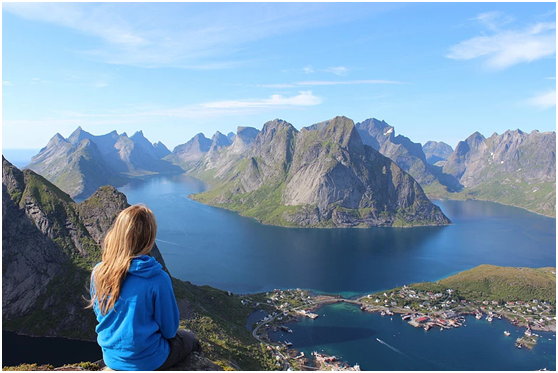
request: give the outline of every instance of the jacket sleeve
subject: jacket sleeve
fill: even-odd
[[[164,338],[169,339],[174,337],[179,327],[179,312],[171,281],[168,275],[164,271],[159,287],[155,290],[154,309],[154,318],[159,327]]]

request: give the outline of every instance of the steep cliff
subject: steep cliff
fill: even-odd
[[[448,158],[444,166],[444,172],[451,174],[456,177],[465,188],[460,195],[461,198],[471,198],[489,200],[525,208],[546,215],[555,216],[556,212],[555,200],[556,196],[556,132],[549,132],[541,133],[535,130],[528,134],[519,130],[507,131],[500,135],[495,133],[487,139],[480,133],[476,132],[457,145],[455,150]]]
[[[36,336],[53,336],[94,340],[96,336],[94,329],[96,322],[93,311],[85,309],[91,268],[100,260],[102,239],[120,211],[128,206],[125,196],[110,186],[101,187],[89,199],[77,204],[65,193],[41,176],[30,170],[20,171],[3,158],[2,197],[2,321],[3,329]],[[242,304],[238,296],[205,286],[201,287],[173,278],[173,286],[180,310],[181,326],[193,330],[202,341],[206,357],[226,369],[263,370],[272,366],[269,356],[245,328],[246,319],[253,310],[251,306]],[[193,365],[185,365],[181,368],[199,369],[216,366],[204,358]],[[167,269],[156,244],[151,253]]]
[[[352,121],[344,117],[337,117],[313,129],[304,129],[299,132],[289,123],[278,119],[265,123],[261,132],[257,135],[247,156],[239,160],[235,166],[218,181],[213,189],[192,197],[202,202],[231,209],[256,218],[265,223],[292,226],[323,227],[439,225],[449,224],[449,220],[427,199],[418,183],[394,163],[371,148],[364,145]]]
[[[356,124],[356,126],[364,144],[370,146],[385,156],[389,158],[419,182],[426,192],[430,195],[437,196],[439,191],[452,192],[460,191],[461,186],[455,178],[451,175],[443,173],[442,168],[429,163],[421,145],[413,142],[407,137],[400,135],[395,136],[395,129],[384,121],[380,121],[374,118],[371,118]]]

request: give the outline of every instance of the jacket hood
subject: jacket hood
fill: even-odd
[[[141,255],[143,256],[136,257],[132,259],[130,264],[129,273],[137,276],[145,278],[149,278],[158,274],[162,271],[162,265],[153,257],[146,255]]]

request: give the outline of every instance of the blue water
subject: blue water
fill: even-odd
[[[360,364],[362,370],[535,370],[545,368],[556,371],[556,340],[554,332],[535,332],[541,336],[533,350],[517,349],[514,344],[516,339],[524,333],[524,329],[517,328],[505,320],[496,320],[491,323],[483,319],[477,320],[473,317],[468,317],[464,327],[441,331],[437,327],[427,332],[420,328],[414,328],[401,319],[399,315],[387,316],[362,312],[357,306],[343,303],[321,307],[317,312],[320,316],[314,320],[303,318],[298,322],[289,324],[294,333],[270,332],[273,339],[280,342],[286,339],[293,343],[293,348],[303,352],[308,356],[314,351],[323,352],[334,355],[351,364]],[[507,329],[512,335],[508,338],[502,333]]]
[[[302,229],[267,226],[233,212],[201,204],[188,198],[189,194],[206,190],[207,186],[199,180],[183,175],[135,181],[121,188],[130,203],[145,203],[155,212],[159,225],[157,243],[163,254],[170,272],[176,277],[200,285],[208,285],[238,293],[262,292],[278,288],[301,288],[350,296],[391,288],[414,282],[437,280],[484,263],[505,266],[545,267],[556,266],[556,220],[513,207],[478,201],[436,201],[454,225],[442,227],[346,229]]]
[[[98,344],[94,342],[67,339],[63,338],[30,337],[2,330],[2,366],[15,366],[23,363],[50,364],[56,367],[62,366],[66,364],[78,363],[84,361],[94,362],[98,360],[102,359],[102,351]]]

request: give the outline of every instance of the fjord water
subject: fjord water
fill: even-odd
[[[155,212],[159,225],[157,242],[172,275],[199,285],[209,285],[238,293],[260,292],[278,288],[302,288],[322,292],[353,296],[421,281],[433,281],[484,263],[505,266],[547,267],[556,265],[556,221],[521,209],[488,202],[472,201],[436,201],[452,222],[452,226],[409,228],[331,229],[303,229],[266,226],[233,212],[204,205],[189,199],[188,195],[206,190],[207,186],[199,180],[182,175],[133,182],[121,188],[130,203],[145,203]],[[275,334],[271,338],[291,341],[296,349],[308,355],[313,351],[324,351],[352,364],[360,363],[362,370],[515,370],[556,369],[556,333],[538,333],[543,336],[532,351],[516,349],[513,342],[524,331],[501,319],[493,323],[468,317],[466,327],[444,331],[416,329],[410,326],[397,315],[392,318],[362,312],[359,308],[348,304],[336,304],[319,308],[320,317],[315,320],[305,318],[289,326],[294,332],[287,335]],[[248,329],[262,314],[255,314],[247,323]],[[503,330],[511,331],[513,336],[505,338]]]
[[[200,192],[207,189],[207,184],[183,174],[135,181],[119,189],[128,196],[129,203],[144,203],[154,211],[159,223],[157,243],[173,276],[200,285],[208,285],[237,293],[261,292],[277,288],[300,288],[349,296],[387,289],[415,282],[437,280],[481,264],[491,264],[503,266],[548,267],[556,265],[556,226],[555,219],[534,214],[518,208],[480,201],[436,201],[454,225],[439,227],[344,229],[308,229],[267,226],[233,212],[201,204],[188,198],[189,194]]]
[[[515,327],[505,320],[496,320],[491,323],[484,319],[476,320],[473,316],[468,316],[464,327],[440,331],[436,327],[427,332],[420,328],[412,327],[397,314],[392,317],[362,312],[357,306],[345,303],[340,303],[322,307],[317,312],[321,315],[316,319],[303,318],[298,322],[288,326],[294,333],[272,332],[271,337],[277,341],[288,340],[293,343],[293,347],[309,356],[313,351],[322,352],[336,356],[352,365],[359,363],[362,370],[421,370],[425,371],[440,370],[536,370],[544,368],[556,371],[556,343],[555,332],[535,332],[541,336],[533,350],[517,349],[514,341],[524,333],[525,329]],[[502,333],[507,329],[512,335],[508,338]]]

